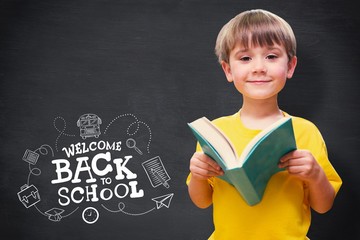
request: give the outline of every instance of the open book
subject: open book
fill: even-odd
[[[272,124],[260,132],[257,136],[252,139],[244,149],[239,157],[233,145],[223,132],[219,129],[210,121],[206,117],[202,117],[188,124],[199,143],[204,153],[208,155],[218,163],[224,171],[224,175],[219,177],[235,186],[235,187],[246,202],[251,206],[260,202],[265,191],[266,186],[272,175],[284,169],[278,168],[279,159],[285,154],[296,149],[296,145],[291,117],[285,117]]]

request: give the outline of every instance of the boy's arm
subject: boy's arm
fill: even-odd
[[[190,169],[191,173],[190,180],[188,186],[189,195],[194,204],[200,208],[205,208],[209,207],[212,203],[212,188],[208,181],[210,177],[218,176],[223,174],[223,172],[218,164],[208,156],[201,152],[195,152],[190,161]]]
[[[205,208],[209,207],[212,203],[212,188],[208,182],[207,180],[197,179],[196,177],[192,176],[191,177],[188,187],[189,195],[192,201],[197,207],[201,208]]]
[[[309,189],[309,197],[310,205],[312,209],[319,213],[325,213],[331,209],[334,201],[335,195],[335,191],[326,176],[325,173],[321,167],[310,152],[306,150],[295,150],[283,156],[280,160],[279,168],[286,168],[289,173],[290,174],[299,178],[306,182]]]

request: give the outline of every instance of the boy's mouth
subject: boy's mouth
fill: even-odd
[[[271,80],[249,80],[246,82],[250,83],[257,84],[262,84],[271,82]]]

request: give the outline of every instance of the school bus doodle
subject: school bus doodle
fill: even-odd
[[[132,113],[121,114],[114,117],[106,126],[98,115],[93,113],[80,114],[76,122],[68,124],[66,120],[61,116],[54,117],[53,124],[57,136],[54,141],[54,148],[49,144],[42,144],[39,148],[26,149],[21,159],[28,164],[29,171],[26,182],[22,185],[17,193],[18,199],[26,209],[35,209],[51,221],[58,222],[80,211],[82,220],[88,224],[95,224],[100,218],[102,209],[109,213],[122,213],[129,216],[140,216],[162,208],[169,208],[175,193],[168,192],[155,197],[151,194],[152,189],[162,186],[164,191],[169,191],[171,188],[169,183],[171,179],[160,156],[151,156],[150,147],[152,139],[152,132],[148,124],[140,120]],[[139,211],[135,209],[125,210],[125,202],[134,201],[138,199],[148,199],[154,203],[154,207]],[[48,192],[55,193],[49,197]],[[145,184],[144,179],[149,181]]]
[[[100,118],[95,114],[85,114],[81,116],[77,122],[77,126],[79,127],[80,131],[80,138],[81,136],[84,140],[85,139],[89,137],[93,137],[97,138],[101,135],[100,126],[102,122]]]

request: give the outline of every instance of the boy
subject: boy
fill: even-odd
[[[331,209],[336,195],[342,183],[341,179],[329,161],[325,144],[320,132],[314,124],[302,118],[292,116],[295,136],[298,149],[287,154],[279,160],[279,167],[287,169],[276,174],[270,179],[261,202],[254,206],[247,205],[234,187],[217,177],[224,173],[216,162],[202,152],[198,143],[197,150],[190,160],[190,173],[187,181],[189,194],[194,204],[200,208],[206,208],[213,204],[213,218],[215,230],[209,239],[224,240],[240,239],[253,240],[275,239],[290,240],[295,239],[304,240],[309,229],[311,218],[311,209],[319,213],[325,213]],[[241,94],[243,98],[241,109],[233,115],[219,118],[213,121],[230,139],[240,153],[251,139],[263,129],[280,118],[290,115],[279,109],[277,98],[279,93],[285,85],[287,79],[292,77],[297,63],[296,50],[296,42],[294,34],[288,23],[278,16],[265,10],[258,9],[243,12],[231,19],[219,32],[216,43],[215,51],[227,79]]]

